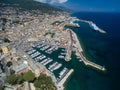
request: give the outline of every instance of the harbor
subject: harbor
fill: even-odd
[[[58,84],[58,86],[63,86],[66,81],[71,74],[72,74],[74,70],[72,68],[66,75],[62,80],[61,78],[61,80]],[[65,88],[61,89],[63,90]]]
[[[58,47],[54,46],[51,46],[46,43],[40,43],[32,47],[30,47],[30,48],[26,50],[26,52],[34,61],[43,65],[47,70],[48,71],[53,75],[54,75],[55,78],[54,78],[58,87],[58,90],[62,90],[64,89],[64,85],[67,80],[73,72],[74,71],[73,69],[68,67],[64,65],[63,64],[61,61],[61,60],[65,61],[64,58],[66,54],[66,50],[64,49],[60,49],[60,53]],[[57,57],[57,58],[51,56],[55,56],[53,54],[57,52],[59,52],[58,56]]]
[[[72,58],[72,52],[74,51],[76,52],[76,56],[81,58],[79,62],[83,62],[86,66],[90,66],[102,71],[103,71],[107,70],[102,66],[95,63],[91,61],[87,60],[83,53],[83,50],[78,39],[76,34],[70,29],[68,30],[69,36],[69,38],[70,40],[67,47],[66,48],[62,48],[60,51],[59,46],[55,45],[52,45],[44,40],[43,40],[38,43],[33,44],[30,48],[26,50],[27,54],[36,62],[42,64],[46,69],[48,71],[53,75],[54,79],[54,80],[56,84],[59,89],[57,90],[63,90],[64,88],[65,83],[73,72],[75,70],[70,67],[66,66],[66,61],[70,61]],[[63,61],[65,61],[65,63],[61,63],[61,59]],[[55,54],[56,52],[60,52],[56,55]]]

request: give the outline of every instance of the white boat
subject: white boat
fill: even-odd
[[[53,71],[58,69],[63,65],[61,64],[57,64],[50,70]]]
[[[82,62],[81,58],[79,61]]]
[[[48,59],[43,60],[41,63],[40,61],[41,64],[45,63]]]
[[[57,62],[53,63],[52,65],[50,65],[48,69],[50,70],[57,64],[59,63]]]
[[[66,53],[61,53],[61,55],[66,55]]]
[[[66,67],[59,73],[59,78],[63,77],[66,73],[68,70]]]
[[[62,59],[66,58],[64,56],[60,55],[59,54],[58,58]]]
[[[54,60],[50,59],[45,63],[42,65],[47,65],[49,63],[53,61]]]

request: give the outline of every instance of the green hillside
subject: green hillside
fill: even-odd
[[[47,4],[42,3],[34,1],[35,0],[0,0],[0,3],[4,3],[8,4],[12,6],[13,4],[13,7],[15,3],[16,4],[21,8],[25,10],[39,10],[43,13],[47,13],[51,14],[55,12],[56,11],[63,11],[61,9],[51,6]],[[1,4],[0,6],[1,8]]]

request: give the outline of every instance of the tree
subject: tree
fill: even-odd
[[[0,86],[0,90],[4,90],[5,86]]]
[[[22,84],[24,82],[23,75],[17,75],[17,84]]]
[[[17,82],[17,76],[14,74],[10,75],[6,80],[6,82],[12,85],[15,85]]]
[[[0,49],[0,53],[2,53],[2,49]]]
[[[40,88],[40,84],[39,80],[35,80],[34,83],[35,87]]]
[[[15,71],[14,70],[10,70],[10,74],[15,74]]]
[[[6,42],[10,43],[10,40],[8,38],[4,38],[4,42]]]
[[[35,79],[35,75],[36,74],[32,73],[32,71],[29,71],[23,75],[23,79],[26,81],[33,81]]]
[[[24,82],[23,77],[24,76],[20,75],[11,74],[6,80],[6,82],[12,85],[18,84],[22,84]]]
[[[33,81],[35,78],[34,72],[33,74],[31,71],[28,71],[27,73],[19,75],[17,75],[13,73],[9,76],[7,77],[6,82],[12,85],[19,84],[21,84],[25,81]]]
[[[41,74],[38,78],[38,79],[34,81],[34,84],[36,88],[40,88],[42,90],[57,90],[57,89],[53,83],[51,77],[47,76],[43,74]]]
[[[10,67],[12,64],[12,62],[10,61],[8,62],[7,62],[6,66]]]

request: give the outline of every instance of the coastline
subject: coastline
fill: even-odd
[[[106,71],[105,67],[104,67],[93,62],[88,60],[89,59],[85,59],[87,58],[83,55],[83,50],[79,40],[78,40],[77,36],[75,32],[71,30],[72,34],[72,37],[75,39],[76,43],[75,42],[76,50],[76,56],[79,56],[86,66],[90,66],[102,71]]]
[[[95,25],[97,28],[96,32],[97,31],[104,34],[108,33],[104,30],[100,28],[92,21],[87,20],[79,19],[76,17],[71,16],[72,13],[68,14],[70,15],[70,17],[74,18],[76,22],[77,21],[83,22],[89,24],[92,28],[92,25],[95,31],[95,29],[93,25]]]
[[[72,48],[72,47],[74,48],[70,51],[75,51],[76,52],[76,56],[80,57],[81,58],[81,62],[82,60],[83,62],[86,66],[90,66],[102,71],[106,71],[105,67],[95,63],[87,59],[83,54],[83,49],[79,40],[78,39],[77,35],[73,30],[69,28],[69,34],[71,39],[70,40],[71,43],[69,47]],[[88,23],[91,27],[92,25],[95,30],[100,32],[101,33],[107,33],[105,31],[96,26],[97,25],[92,22],[93,21],[81,20],[76,17],[73,17],[69,16],[70,20],[71,21],[67,20],[70,22],[74,22],[73,23],[76,21],[79,21],[87,23]],[[67,55],[68,54],[70,53],[68,53],[66,54],[67,59],[65,57],[65,61],[70,61],[71,59],[71,57],[70,59],[71,55]],[[68,50],[69,52],[69,49]]]

